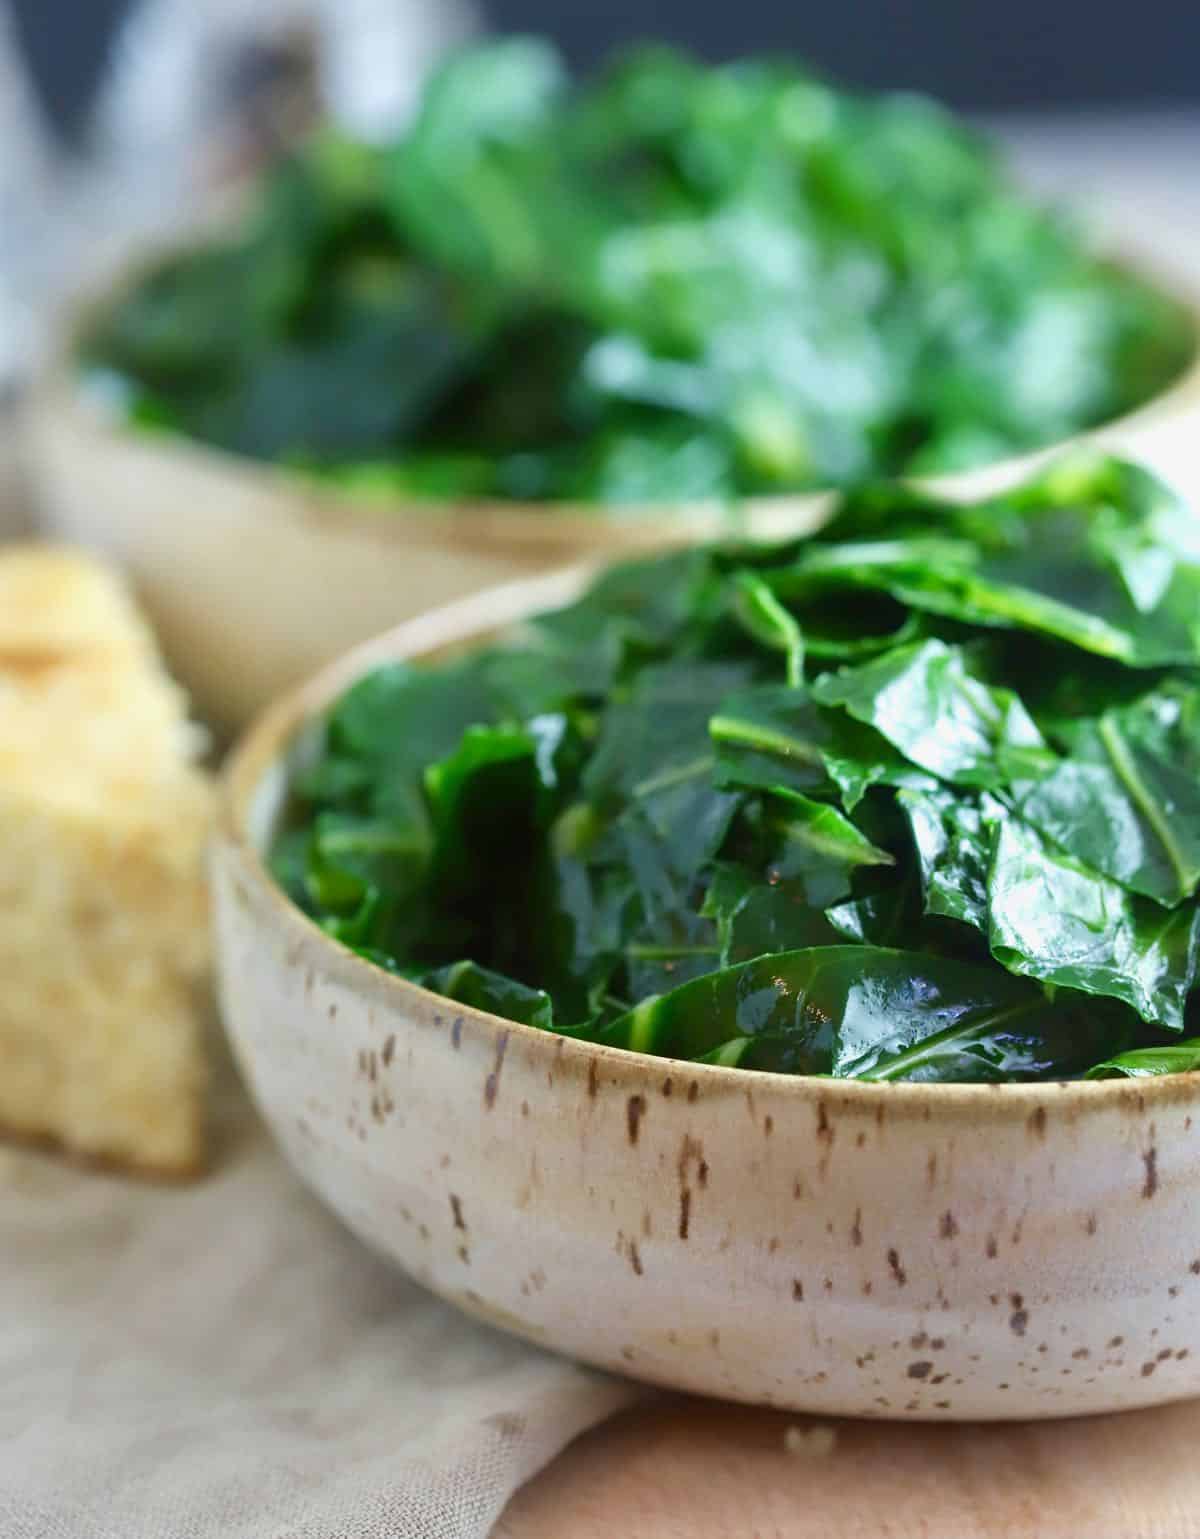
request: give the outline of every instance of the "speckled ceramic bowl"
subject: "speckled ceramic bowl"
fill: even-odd
[[[275,708],[248,737],[228,770],[214,861],[220,988],[226,1022],[248,1083],[296,1171],[353,1229],[424,1284],[473,1315],[585,1361],[686,1391],[810,1412],[918,1419],[1045,1417],[1141,1406],[1200,1393],[1200,1077],[1018,1087],[841,1084],[670,1061],[576,1043],[454,1004],[364,963],[329,940],[274,887],[262,863],[309,720],[359,674],[390,657],[429,657],[572,597],[581,579],[571,575],[522,583],[412,623],[359,651]]]
[[[719,536],[732,528],[727,507],[685,503],[613,510],[569,504],[370,502],[310,486],[284,470],[180,439],[138,431],[106,415],[81,392],[74,362],[77,341],[95,308],[102,308],[144,269],[142,264],[80,314],[36,383],[29,409],[30,466],[45,528],[55,536],[92,546],[119,560],[133,575],[173,668],[207,719],[221,729],[237,728],[279,693],[356,644],[413,615],[492,585],[594,559],[614,559]],[[1200,397],[1200,356],[1172,386],[1145,406],[1086,437],[1169,470],[1174,457],[1191,454]],[[822,521],[830,501],[826,493],[746,500],[738,528],[765,539],[803,533]],[[1062,448],[1058,446],[931,483],[933,487],[975,498],[1013,484]],[[1200,334],[1200,287],[1167,283],[1190,303]]]

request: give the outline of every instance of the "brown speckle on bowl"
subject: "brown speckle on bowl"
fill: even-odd
[[[1145,1174],[1142,1189],[1142,1197],[1147,1200],[1152,1199],[1158,1188],[1157,1155],[1157,1148],[1152,1144],[1142,1156]],[[1153,1133],[1153,1124],[1150,1131]]]
[[[502,1030],[497,1037],[493,1067],[486,1079],[484,1089],[484,1105],[490,1112],[494,1107],[498,1092],[501,1074],[511,1034],[508,1030]]]

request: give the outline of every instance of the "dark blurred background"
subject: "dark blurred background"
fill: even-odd
[[[1099,3],[1095,0],[1008,0],[997,6],[962,0],[858,0],[853,4],[797,4],[773,0],[660,0],[652,9],[634,0],[482,0],[485,18],[495,29],[543,31],[559,41],[577,64],[586,66],[616,45],[652,34],[686,44],[711,57],[778,48],[801,53],[850,83],[927,89],[960,107],[981,109],[1200,104],[1200,3],[1196,0],[1142,0],[1135,6]],[[113,32],[129,6],[128,0],[14,0],[19,36],[46,114],[61,134],[69,135],[86,113]]]
[[[485,9],[504,27],[544,31],[558,38],[581,63],[651,28],[714,57],[767,49],[796,50],[851,83],[924,89],[965,108],[1200,101],[1200,4],[1195,0],[1145,0],[1134,6],[1094,0],[1006,0],[998,5],[973,0],[853,0],[841,3],[762,0],[659,0],[652,8],[629,0],[490,0]]]

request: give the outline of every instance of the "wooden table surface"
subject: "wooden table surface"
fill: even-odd
[[[1200,1535],[1199,1402],[1072,1422],[960,1426],[833,1422],[670,1399],[628,1413],[582,1438],[513,1500],[493,1539],[1196,1539]]]

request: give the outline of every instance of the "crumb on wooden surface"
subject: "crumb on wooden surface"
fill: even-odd
[[[837,1433],[835,1427],[824,1424],[813,1424],[808,1426],[792,1425],[785,1430],[784,1447],[788,1454],[810,1458],[822,1458],[830,1456],[833,1452],[837,1441]]]

